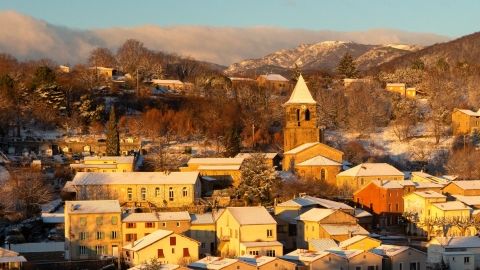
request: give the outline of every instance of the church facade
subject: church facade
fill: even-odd
[[[295,172],[300,176],[305,178],[325,181],[333,185],[336,183],[336,176],[341,170],[343,158],[343,152],[327,145],[323,141],[323,131],[318,124],[318,114],[317,103],[313,98],[301,74],[296,85],[288,101],[283,105],[285,110],[284,145],[284,150],[283,169]]]

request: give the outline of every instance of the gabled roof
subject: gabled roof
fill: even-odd
[[[333,214],[337,210],[327,209],[313,208],[297,217],[296,220],[309,221],[319,222],[329,216]]]
[[[303,207],[307,206],[318,205],[325,208],[332,209],[350,210],[354,209],[350,206],[344,203],[334,201],[326,199],[314,197],[312,196],[306,195],[304,196],[298,197],[279,204],[276,206],[291,207],[289,206],[294,207],[298,206]]]
[[[480,205],[480,196],[473,196],[455,195],[450,195],[453,197],[458,201],[465,203],[467,205],[471,206]]]
[[[65,201],[65,210],[67,214],[74,214],[107,213],[121,213],[120,205],[118,200],[87,200],[83,201]]]
[[[86,185],[131,184],[173,184],[171,185],[180,184],[195,184],[200,173],[196,171],[194,172],[173,172],[169,173],[159,172],[113,172],[109,173],[97,172],[78,172],[72,181],[72,185]]]
[[[302,249],[297,249],[281,257],[283,259],[289,260],[291,261],[295,261],[312,262],[330,254],[330,252],[326,251],[313,251]]]
[[[295,154],[301,152],[318,144],[321,144],[318,142],[311,142],[309,143],[305,143],[294,148],[289,150],[289,151],[283,153],[286,154]]]
[[[472,209],[459,201],[449,201],[447,202],[437,203],[431,204],[434,206],[444,211],[463,210],[470,210]]]
[[[367,235],[370,233],[358,224],[353,225],[333,224],[320,224],[321,227],[330,235],[346,235],[350,234],[355,235]]]
[[[245,255],[240,257],[239,256],[239,260],[243,261],[250,264],[254,265],[258,267],[262,266],[266,264],[274,261],[279,260],[290,263],[290,264],[294,264],[294,263],[282,260],[282,259],[274,257],[265,256]]]
[[[267,80],[272,81],[283,81],[287,82],[289,80],[287,79],[283,76],[279,74],[267,74],[265,75],[261,75],[259,76]]]
[[[419,196],[423,198],[445,198],[447,197],[437,192],[433,191],[416,191],[412,193],[411,193]],[[409,194],[410,195],[405,195],[407,196],[411,195]]]
[[[252,207],[227,207],[227,211],[231,213],[231,214],[237,221],[241,225],[248,225],[271,224],[276,224],[276,222],[273,218],[265,208],[265,207],[260,206]]]
[[[272,159],[279,155],[277,154],[279,153],[270,152],[272,153],[239,153],[234,157],[237,158],[249,158],[253,155],[256,154],[260,154],[264,155],[266,159]]]
[[[454,111],[458,111],[468,115],[471,116],[473,116],[480,117],[480,110],[476,112],[471,110],[465,109],[459,109],[455,108]]]
[[[333,239],[329,238],[323,238],[319,239],[313,239],[309,240],[309,245],[316,251],[324,251],[328,249],[334,249],[338,248],[338,245]]]
[[[421,251],[407,246],[387,245],[383,244],[369,251],[371,252],[380,255],[384,256],[393,257],[405,251],[410,250],[410,249],[421,253],[426,255],[425,253]]]
[[[374,241],[381,243],[381,241],[373,238],[371,238],[365,235],[356,235],[346,240],[340,242],[338,246],[341,248],[345,248],[351,245],[368,238]]]
[[[130,164],[134,162],[134,156],[86,156],[85,158],[84,156],[84,161],[114,161],[117,163],[126,163]]]
[[[244,159],[243,157],[236,157],[234,158],[192,158],[186,163],[191,164],[212,165],[240,165],[243,163]]]
[[[123,247],[123,248],[128,250],[137,251],[141,250],[146,247],[172,234],[173,234],[173,232],[168,230],[158,230],[145,236],[133,242],[133,246],[131,242]]]
[[[365,176],[400,176],[404,177],[403,173],[391,165],[386,163],[362,163],[352,168],[342,172],[337,175],[340,176],[350,176],[354,177]]]
[[[212,212],[206,212],[208,213],[198,214],[194,214],[196,213],[190,214],[191,219],[191,223],[192,225],[197,224],[215,224],[215,222],[214,217]]]
[[[296,164],[296,166],[341,166],[342,164],[338,162],[334,161],[330,159],[319,155],[304,161],[300,163]]]
[[[480,248],[480,238],[477,236],[469,236],[465,237],[436,237],[431,240],[428,245],[434,244],[437,243],[444,247],[446,247],[453,248],[451,247],[460,248]]]
[[[464,190],[480,190],[480,180],[457,180],[449,183],[447,186],[452,185],[456,185],[460,188]]]
[[[207,256],[197,261],[190,263],[189,266],[192,267],[202,269],[209,269],[213,270],[222,269],[228,266],[238,262],[242,264],[246,264],[246,262],[244,262],[238,259],[227,258],[223,258],[211,256]]]
[[[313,98],[304,80],[302,75],[300,75],[293,91],[290,97],[290,99],[284,104],[316,104],[316,102]]]
[[[123,222],[147,222],[168,221],[173,221],[186,220],[190,221],[190,216],[188,212],[186,211],[179,211],[177,212],[161,212],[139,213],[128,213],[123,216],[122,221]]]

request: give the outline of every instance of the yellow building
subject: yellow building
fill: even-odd
[[[388,91],[397,93],[405,97],[406,85],[405,83],[387,83],[386,86],[386,90]]]
[[[65,218],[65,258],[69,260],[96,259],[103,255],[118,256],[122,244],[121,231],[121,210],[119,202],[115,200],[102,200],[98,201],[66,201],[64,210]]]
[[[340,173],[336,176],[336,183],[338,188],[349,190],[355,192],[369,183],[373,180],[385,180],[383,181],[391,180],[400,181],[404,180],[404,174],[400,171],[394,167],[386,163],[362,163],[352,168],[347,170]]]
[[[126,172],[108,173],[86,172],[79,172],[75,176],[71,183],[68,183],[69,190],[75,190],[77,200],[99,200],[112,199],[119,200],[121,205],[144,207],[149,207],[153,206],[158,208],[165,207],[181,207],[193,205],[200,196],[201,186],[198,172],[173,172],[169,173],[159,172]]]
[[[474,196],[480,196],[480,180],[455,180],[457,181],[452,181],[444,187],[442,191],[444,194],[453,195]]]
[[[408,194],[404,196],[404,212],[406,215],[413,222],[407,226],[407,231],[411,233],[415,233],[423,235],[428,235],[433,230],[424,224],[431,220],[435,218],[432,215],[432,205],[436,203],[446,203],[446,196],[436,192],[432,191],[417,191]]]
[[[339,244],[339,248],[346,250],[361,250],[368,251],[375,248],[379,247],[381,245],[381,241],[370,237],[365,235],[357,235],[350,238],[348,239],[340,242]]]
[[[189,230],[186,234],[190,237],[196,240],[200,243],[200,256],[205,256],[214,254],[216,251],[215,240],[216,242],[216,227],[214,218],[213,213],[209,212],[208,213],[198,214],[191,214],[191,225]]]
[[[245,158],[191,158],[188,162],[186,167],[181,167],[178,169],[182,172],[187,172],[198,171],[201,176],[205,176],[212,177],[219,180],[224,180],[229,182],[235,186],[238,186],[241,176],[240,168]]]
[[[88,156],[80,163],[74,163],[70,164],[70,168],[75,172],[130,172],[134,171],[134,164],[135,160],[134,156]]]
[[[134,241],[124,246],[122,252],[125,263],[131,266],[139,265],[150,262],[153,258],[159,261],[163,264],[173,264],[186,265],[191,262],[198,260],[199,253],[198,242],[186,236],[167,230],[158,230],[136,241]]]
[[[216,233],[218,246],[216,250],[223,256],[263,255],[275,257],[283,255],[283,247],[281,243],[277,241],[277,223],[264,207],[229,207],[219,215],[216,224]]]
[[[283,105],[285,109],[284,146],[284,159],[282,165],[282,170],[287,170],[294,171],[302,177],[325,181],[335,185],[335,176],[340,172],[343,159],[343,152],[322,143],[323,139],[322,131],[318,125],[318,119],[317,103],[313,98],[302,76],[300,76],[294,89],[288,101]]]
[[[471,134],[477,131],[480,131],[480,110],[476,112],[471,110],[455,108],[452,114],[452,132],[454,136]]]
[[[160,229],[172,231],[175,233],[184,233],[190,229],[190,214],[186,211],[181,211],[179,212],[161,212],[139,213],[128,213],[123,215],[122,220],[122,237],[125,242],[135,241],[143,237]]]
[[[357,224],[357,219],[350,215],[338,210],[313,208],[297,217],[297,248],[307,248],[310,240],[317,239],[327,238],[339,241],[343,241],[350,238],[355,235],[366,235],[370,234],[364,228]]]

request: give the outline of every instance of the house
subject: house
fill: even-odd
[[[121,224],[121,209],[118,200],[97,200],[95,201],[66,201],[64,210],[65,216],[65,259],[70,260],[96,259],[103,255],[115,256],[118,257],[122,242],[121,233],[122,229]]]
[[[362,84],[367,84],[372,82],[373,81],[369,78],[345,78],[344,80],[343,78],[344,87],[347,88],[351,86]]]
[[[257,79],[257,84],[260,86],[276,92],[284,93],[290,90],[291,89],[291,85],[290,81],[281,75],[279,74],[268,74],[266,75],[260,75]]]
[[[454,136],[467,135],[471,134],[480,130],[480,110],[476,112],[466,109],[461,109],[455,108],[452,113],[452,132]]]
[[[335,177],[341,170],[343,159],[343,152],[338,150],[323,143],[323,132],[318,124],[317,102],[313,98],[301,74],[288,101],[283,104],[285,111],[284,144],[284,158],[282,164],[282,169],[286,171],[293,171],[302,177],[317,180],[325,181],[331,184],[335,184]]]
[[[295,270],[296,268],[296,264],[276,257],[261,256],[249,255],[246,255],[239,257],[239,260],[243,261],[256,267],[256,269],[261,270],[271,270],[269,269],[276,270],[274,269],[281,270]]]
[[[155,79],[151,80],[151,83],[156,86],[162,88],[169,90],[183,90],[185,89],[185,85],[182,81],[178,80],[170,79]]]
[[[338,247],[343,250],[363,250],[368,251],[381,245],[381,241],[370,237],[365,235],[357,235],[343,241],[339,242]]]
[[[470,236],[466,237],[434,237],[427,245],[427,262],[434,266],[439,266],[443,264],[448,266],[450,270],[472,270],[477,269],[480,264],[480,238],[477,236]]]
[[[369,251],[371,252],[384,257],[383,265],[383,269],[398,270],[410,269],[421,270],[426,270],[427,254],[421,251],[407,246],[385,245],[381,245]]]
[[[134,156],[88,156],[83,158],[83,162],[79,163],[74,163],[70,164],[70,168],[75,172],[133,172],[135,160]]]
[[[190,214],[191,220],[190,230],[186,234],[193,239],[197,240],[200,244],[200,255],[203,256],[214,254],[216,250],[215,241],[216,243],[216,229],[215,220],[214,216],[212,212],[200,214]]]
[[[242,158],[246,159],[252,157],[252,155],[257,154],[262,154],[265,158],[267,162],[268,165],[277,169],[277,170],[281,169],[281,163],[282,159],[278,153],[239,153],[234,157],[237,158]]]
[[[431,183],[438,184],[444,186],[448,184],[451,180],[445,177],[440,177],[431,175],[422,171],[416,171],[411,173],[411,175],[410,180],[417,183]]]
[[[257,83],[257,81],[251,78],[239,77],[229,77],[230,82],[231,80],[232,86],[233,88],[245,85],[256,85]]]
[[[350,238],[354,235],[367,235],[370,233],[357,224],[357,219],[343,212],[338,210],[313,208],[297,217],[297,247],[303,248],[307,248],[310,240],[324,238],[330,238],[338,241],[342,241]]]
[[[444,187],[442,191],[444,194],[451,195],[477,196],[480,196],[480,180],[458,180],[456,181],[452,181]]]
[[[245,158],[191,158],[188,162],[186,167],[181,167],[178,169],[182,172],[191,172],[198,171],[201,176],[206,176],[221,180],[231,185],[237,186],[240,182],[241,173],[240,169],[242,165]]]
[[[173,264],[161,264],[155,266],[156,268],[154,269],[159,270],[187,270],[190,268],[186,268],[186,267]],[[145,264],[141,264],[130,268],[127,269],[129,270],[143,270],[148,269]]]
[[[264,207],[228,207],[219,216],[216,223],[217,247],[218,252],[223,256],[263,255],[275,257],[283,255],[283,245],[277,239],[277,223]]]
[[[434,218],[431,215],[431,210],[432,204],[437,203],[446,203],[446,196],[436,192],[432,191],[417,191],[412,193],[411,193],[404,196],[404,215],[408,217],[413,222],[409,224],[408,223],[407,232],[412,233],[416,233],[422,235],[429,235],[431,230],[425,226],[417,226],[417,222],[423,223]]]
[[[470,207],[476,210],[480,209],[480,196],[473,196],[455,195],[451,195],[451,197],[455,199],[457,201],[461,202]]]
[[[24,256],[20,256],[17,252],[11,250],[3,249],[5,248],[0,248],[0,269],[9,269],[13,270],[22,269],[22,264],[27,261]]]
[[[361,188],[373,180],[381,180],[385,181],[390,180],[400,181],[404,180],[404,174],[393,166],[386,163],[363,163],[337,174],[336,179],[336,183],[338,188],[344,189],[353,191],[352,193]]]
[[[179,212],[158,212],[136,213],[127,213],[122,216],[122,237],[126,243],[127,242],[135,241],[160,229],[165,230],[169,230],[179,234],[188,231],[190,228],[190,214],[186,211],[181,211]]]
[[[405,83],[387,83],[386,85],[386,89],[387,91],[397,93],[403,96],[407,95],[406,94],[406,90],[407,88]]]
[[[168,230],[158,230],[139,239],[140,240],[133,241],[124,246],[122,252],[125,263],[131,266],[139,265],[150,262],[153,259],[157,259],[164,264],[176,264],[185,265],[191,262],[198,260],[199,254],[199,243],[196,241],[188,237],[181,234],[177,234]]]
[[[322,269],[338,269],[353,270],[364,269],[371,270],[382,269],[382,256],[376,254],[368,251],[360,250],[349,250],[331,249],[323,251],[314,251],[298,249],[281,257],[283,259],[297,263],[297,269],[324,270]]]
[[[332,249],[339,249],[339,247],[338,243],[334,240],[330,238],[322,238],[318,239],[311,239],[308,243],[308,250],[317,251],[319,252]]]
[[[329,250],[327,251],[338,256],[345,259],[347,263],[347,267],[345,269],[353,270],[364,269],[370,270],[371,269],[377,269],[382,270],[382,263],[383,257],[374,253],[364,250]],[[326,263],[326,260],[320,260],[314,264],[315,269],[330,269],[321,267]]]
[[[258,269],[253,265],[238,259],[228,258],[224,258],[208,256],[197,261],[193,262],[188,265],[189,269],[208,270],[254,270]]]
[[[192,205],[200,197],[201,187],[198,172],[173,172],[169,173],[161,172],[122,172],[110,173],[88,172],[78,172],[70,184],[66,185],[71,189],[75,190],[75,195],[78,200],[94,200],[113,199],[118,200],[122,206],[150,207],[153,206],[158,208],[165,207],[180,207]]]

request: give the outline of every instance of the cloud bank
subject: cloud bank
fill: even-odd
[[[50,58],[62,64],[74,64],[84,62],[88,57],[90,51],[96,47],[105,47],[115,50],[127,39],[133,38],[143,42],[149,49],[175,53],[205,61],[226,65],[246,59],[261,57],[276,50],[292,48],[302,43],[314,43],[329,40],[351,41],[366,44],[386,44],[393,43],[427,45],[447,41],[449,37],[428,33],[419,33],[388,29],[376,29],[352,32],[318,31],[261,26],[244,28],[229,27],[183,26],[162,27],[154,25],[149,25],[137,27],[118,27],[102,29],[80,30],[50,24],[44,21],[12,11],[2,11],[0,15],[0,52],[9,53],[22,60],[31,59]]]

